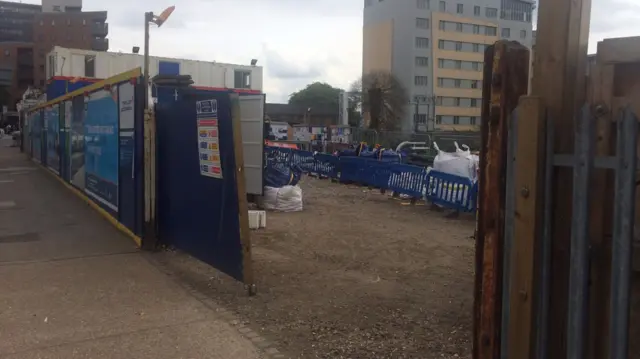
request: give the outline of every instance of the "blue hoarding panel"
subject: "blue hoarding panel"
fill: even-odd
[[[85,192],[100,204],[114,212],[118,212],[118,184],[119,180],[118,171],[119,149],[117,86],[109,90],[100,90],[91,94],[88,99],[84,129],[85,151]]]
[[[29,120],[31,127],[31,136],[32,154],[33,158],[36,162],[41,163],[42,161],[42,143],[43,137],[42,133],[43,129],[42,118],[42,111],[36,111],[31,114]]]
[[[46,143],[46,154],[47,158],[46,161],[47,167],[57,174],[60,174],[60,133],[58,104],[44,110],[44,116],[47,130]]]
[[[46,88],[47,100],[53,100],[61,96],[92,84],[97,81],[74,81],[66,79],[53,79],[47,84]]]
[[[239,207],[237,194],[230,98],[229,92],[202,92],[189,88],[159,87],[156,111],[158,146],[158,220],[160,241],[173,245],[239,280],[243,281],[243,251],[240,238],[238,213]],[[199,131],[196,113],[196,102],[202,100],[215,100],[217,104],[217,117],[212,113],[207,117],[208,127],[214,126],[213,117],[217,120],[218,143],[221,172],[213,174],[203,173],[201,166],[202,152],[199,147]],[[213,131],[207,127],[206,131]]]

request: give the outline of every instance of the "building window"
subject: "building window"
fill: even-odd
[[[455,42],[455,51],[462,51],[462,43],[460,42]]]
[[[417,7],[421,9],[429,9],[430,7],[430,1],[428,0],[417,0]]]
[[[463,4],[457,4],[457,10],[456,10],[458,14],[463,14],[464,10],[464,8]]]
[[[470,107],[478,107],[478,103],[477,99],[473,99],[475,98],[471,99],[470,100]]]
[[[496,27],[486,26],[485,29],[485,35],[488,36],[496,36],[497,34],[497,29]]]
[[[427,86],[428,80],[427,76],[415,76],[414,81],[415,86]]]
[[[520,38],[522,39],[526,39],[527,35],[527,31],[525,30],[521,30],[520,33]]]
[[[442,122],[442,117],[441,115],[437,115],[436,118],[435,123],[437,124],[441,124]]]
[[[460,121],[460,117],[458,116],[454,116],[453,120],[453,124],[458,125]]]
[[[470,118],[470,124],[472,125],[476,125],[477,123],[477,117],[473,116],[471,117]]]
[[[501,32],[501,36],[504,38],[509,38],[510,36],[510,29],[508,28],[502,28]]]
[[[428,48],[429,44],[429,39],[427,38],[417,37],[415,40],[416,47],[419,48]]]
[[[471,88],[474,89],[478,89],[479,87],[479,81],[477,80],[472,80],[471,83]]]
[[[473,25],[473,34],[480,34],[480,26],[478,25]]]
[[[495,8],[486,8],[486,17],[491,18],[497,18],[498,10]]]
[[[235,70],[234,73],[234,88],[243,89],[249,89],[251,86],[251,72],[249,71],[245,71]]]
[[[444,1],[440,1],[439,6],[439,11],[444,12],[446,11],[446,2]]]
[[[425,18],[416,18],[416,26],[417,28],[428,29],[429,27],[429,19]]]
[[[415,60],[415,65],[420,67],[424,67],[428,66],[428,57],[416,57]]]
[[[474,6],[474,16],[480,16],[481,12],[481,10],[480,6]]]
[[[414,113],[414,119],[415,123],[420,124],[426,124],[426,114],[418,114]]]
[[[456,23],[456,31],[459,32],[463,32],[463,24],[461,23]]]
[[[454,82],[454,87],[456,88],[460,88],[461,86],[461,82],[463,82],[459,79],[455,79]]]

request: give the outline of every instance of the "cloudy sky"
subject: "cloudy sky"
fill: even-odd
[[[323,81],[344,89],[358,77],[361,71],[362,37],[362,0],[164,0],[144,1],[122,0],[84,0],[84,10],[107,10],[110,27],[110,51],[129,51],[133,46],[143,46],[143,13],[148,10],[158,13],[168,6],[176,4],[176,10],[166,24],[160,29],[152,29],[151,53],[161,56],[246,64],[256,57],[264,68],[264,90],[270,102],[285,102],[289,94],[314,81]],[[604,38],[640,35],[640,0],[592,0],[592,13],[590,51],[595,51],[595,44]],[[39,0],[27,0],[23,2],[39,3]]]

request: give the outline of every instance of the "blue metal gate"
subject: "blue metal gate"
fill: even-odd
[[[161,242],[174,246],[215,267],[235,278],[248,284],[250,275],[248,268],[250,246],[243,246],[240,233],[239,202],[237,191],[230,92],[224,91],[203,93],[191,88],[169,87],[159,87],[157,93],[156,116],[157,130],[158,216],[159,238]],[[220,166],[209,166],[204,161],[211,149],[201,136],[208,136],[212,131],[216,132],[219,154]],[[204,115],[197,116],[196,103],[203,100],[211,100],[218,108],[201,109]],[[202,127],[205,120],[218,129]]]

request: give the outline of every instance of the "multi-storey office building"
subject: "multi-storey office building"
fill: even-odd
[[[435,128],[472,129],[479,125],[481,109],[483,62],[485,48],[501,38],[515,40],[530,47],[532,39],[532,13],[535,3],[531,0],[364,0],[363,52],[363,74],[373,71],[388,71],[395,75],[404,86],[410,96],[402,126],[403,130],[426,129],[427,118],[435,120]]]
[[[10,95],[9,103],[2,103],[11,109],[29,86],[44,87],[47,78],[45,73],[46,55],[54,46],[62,46],[88,50],[107,51],[109,46],[108,35],[107,13],[102,11],[94,12],[82,12],[82,0],[42,0],[42,5],[25,4],[11,1],[0,1],[0,84]]]

